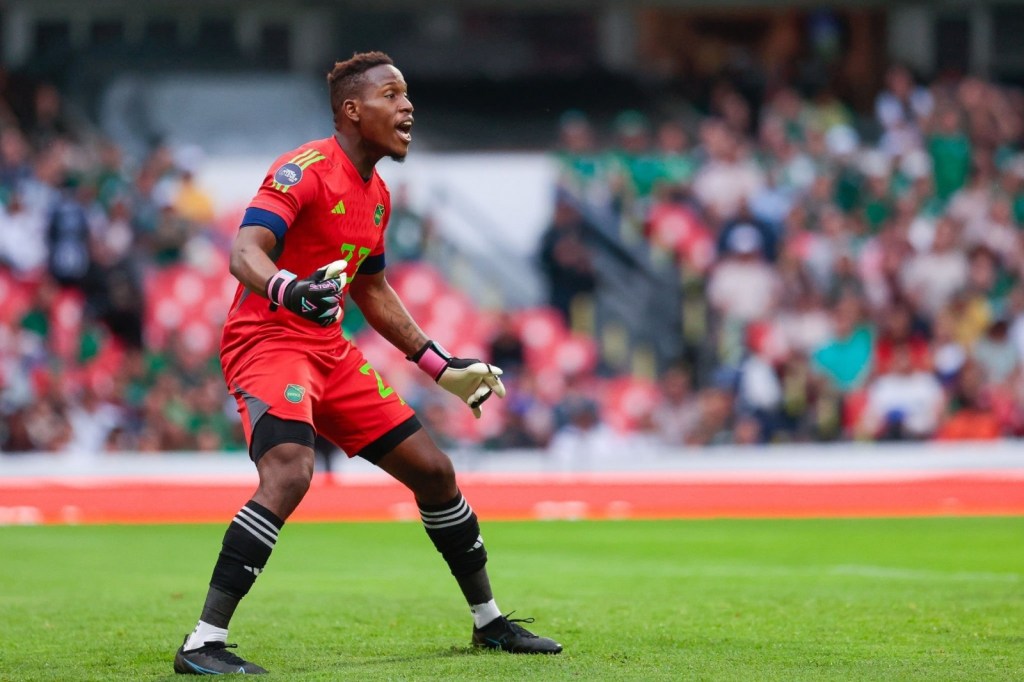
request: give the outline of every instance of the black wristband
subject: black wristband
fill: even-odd
[[[418,362],[430,347],[433,341],[429,340],[417,351],[411,355],[407,355],[406,359],[413,362]]]

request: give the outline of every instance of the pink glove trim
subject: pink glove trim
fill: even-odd
[[[436,382],[448,365],[448,359],[439,354],[432,345],[425,351],[416,364]]]
[[[289,283],[298,277],[289,271],[284,269],[280,270],[268,280],[266,287],[267,298],[276,305],[284,307],[284,294]]]

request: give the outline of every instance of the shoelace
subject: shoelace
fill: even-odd
[[[226,649],[233,649],[238,647],[236,643],[228,644],[221,642],[208,642],[202,648],[206,650],[203,652],[215,659],[233,665],[244,665],[246,661]]]
[[[516,619],[508,618],[516,611],[512,611],[504,616],[505,621],[507,622],[510,630],[518,635],[533,638],[537,638],[539,637],[518,624],[520,623],[525,623],[529,624],[534,622],[535,618],[531,617],[520,619]]]

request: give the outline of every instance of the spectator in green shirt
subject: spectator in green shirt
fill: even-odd
[[[964,132],[959,109],[947,104],[936,113],[936,129],[928,141],[928,150],[932,158],[936,192],[940,199],[946,200],[966,184],[970,172],[972,150],[970,141]]]

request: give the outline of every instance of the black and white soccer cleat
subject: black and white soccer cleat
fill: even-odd
[[[210,675],[233,674],[268,674],[267,670],[236,655],[229,650],[238,645],[221,642],[207,642],[201,647],[184,652],[184,644],[178,649],[174,661],[174,671],[179,674]]]
[[[472,642],[474,646],[493,649],[498,649],[510,653],[547,654],[559,654],[562,650],[562,645],[549,638],[538,636],[522,627],[519,623],[532,623],[534,618],[520,619],[510,619],[506,616],[501,616],[482,627],[473,629]]]

